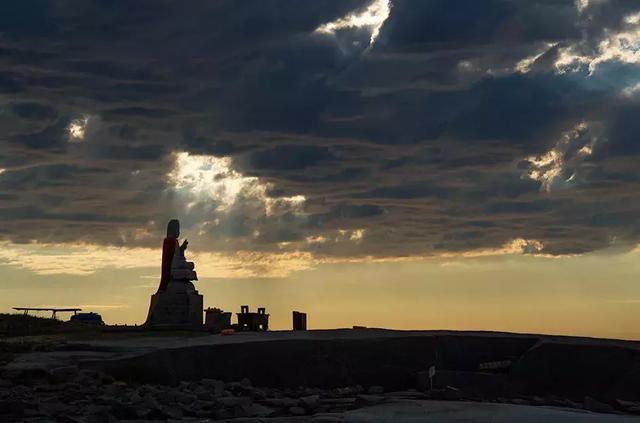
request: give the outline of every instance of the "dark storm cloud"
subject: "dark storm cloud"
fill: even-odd
[[[31,102],[24,102],[20,103],[14,103],[9,106],[12,113],[18,117],[31,120],[49,120],[56,117],[56,112],[53,107],[43,104]]]
[[[248,160],[250,168],[258,171],[263,169],[278,170],[302,170],[316,165],[322,162],[334,160],[336,159],[327,147],[323,147],[300,145],[280,145],[271,149],[258,151],[250,154]]]
[[[598,50],[613,35],[638,28],[631,17],[640,7],[629,1],[593,1],[581,11],[573,0],[392,0],[391,12],[371,47],[368,28],[349,29],[332,34],[314,32],[320,25],[367,8],[368,0],[295,0],[115,2],[69,0],[54,2],[33,0],[0,4],[0,165],[0,216],[9,224],[1,236],[18,241],[37,240],[86,241],[117,244],[155,245],[165,220],[177,214],[203,248],[281,250],[283,242],[329,255],[407,255],[499,247],[517,238],[543,241],[547,253],[579,253],[605,248],[612,242],[635,244],[640,237],[640,176],[636,162],[640,153],[640,100],[634,88],[639,82],[640,63]],[[247,187],[232,204],[219,192],[207,201],[173,188],[168,178],[179,150],[196,155],[230,156],[237,171],[259,180],[241,180]],[[70,142],[69,123],[86,121],[83,140]],[[306,238],[324,235],[329,241],[306,247]],[[565,70],[557,62],[568,57],[580,58]],[[196,187],[208,196],[218,180]],[[216,178],[239,178],[228,169]],[[140,236],[142,229],[153,231],[152,237]]]

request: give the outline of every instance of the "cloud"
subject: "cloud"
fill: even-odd
[[[158,248],[167,220],[178,216],[195,252],[232,257],[235,250],[248,256],[247,274],[285,274],[285,270],[263,271],[259,267],[306,268],[319,260],[354,260],[436,256],[523,249],[509,244],[515,239],[529,240],[523,248],[540,256],[581,254],[609,248],[613,242],[631,247],[639,242],[640,180],[637,163],[640,154],[637,41],[640,8],[629,1],[462,1],[455,9],[448,0],[409,1],[315,0],[302,9],[296,0],[229,2],[142,2],[106,6],[99,1],[0,6],[0,31],[0,148],[0,193],[1,239],[14,245],[103,246],[106,252],[127,251],[146,257]],[[238,259],[228,259],[228,274],[244,270]],[[91,267],[90,258],[81,258],[83,266]]]
[[[316,32],[326,34],[336,34],[336,32],[347,29],[368,28],[370,32],[369,46],[374,44],[380,32],[381,27],[390,15],[391,5],[391,0],[374,0],[367,8],[359,12],[354,12],[349,14],[334,21],[323,24],[316,29]]]
[[[541,183],[541,190],[549,192],[553,189],[570,187],[580,182],[581,176],[581,167],[594,153],[594,148],[604,141],[597,136],[597,128],[590,127],[586,122],[580,122],[573,128],[565,133],[551,150],[540,156],[531,156],[524,159],[524,164],[528,169],[527,177]]]
[[[292,273],[311,269],[321,264],[365,262],[390,262],[494,257],[525,254],[548,258],[555,257],[539,254],[543,249],[542,243],[535,240],[515,239],[496,249],[478,249],[464,252],[426,255],[365,257],[330,257],[318,258],[307,252],[261,253],[249,251],[238,251],[227,254],[217,254],[202,252],[187,252],[188,259],[195,262],[199,278],[279,278],[288,276]],[[40,275],[89,275],[104,269],[159,269],[161,250],[144,248],[106,247],[100,245],[80,244],[75,245],[38,243],[18,244],[2,242],[0,252],[0,265],[9,265],[29,270]],[[366,235],[364,229],[352,230],[339,230],[333,242],[349,241],[358,242]],[[309,244],[323,244],[328,241],[322,238],[306,239]],[[86,308],[117,308],[119,305],[91,305]]]
[[[41,243],[21,244],[3,243],[0,255],[0,260],[3,264],[23,268],[42,275],[66,274],[71,275],[90,275],[99,270],[111,268],[124,269],[145,268],[159,268],[161,251],[157,249],[143,248],[108,247],[90,244],[78,244],[74,245]],[[197,274],[202,278],[269,278],[286,276],[292,272],[312,268],[316,262],[309,253],[260,253],[248,251],[237,251],[232,254],[188,253],[189,260],[195,260]]]

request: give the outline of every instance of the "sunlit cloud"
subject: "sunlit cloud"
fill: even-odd
[[[217,203],[216,210],[221,212],[230,209],[240,198],[250,198],[260,202],[266,215],[271,215],[283,212],[302,212],[305,204],[306,198],[302,195],[287,197],[271,197],[268,193],[272,186],[256,177],[245,176],[233,168],[232,158],[226,157],[218,157],[210,155],[193,155],[186,152],[175,153],[174,165],[167,177],[172,188],[185,194],[191,199],[190,203],[193,207],[200,202],[213,202]]]
[[[391,9],[391,0],[374,0],[366,9],[360,12],[355,12],[331,22],[322,25],[316,29],[316,33],[329,34],[334,34],[345,29],[364,28],[368,28],[370,32],[370,36],[369,45],[373,45],[378,37],[381,29],[384,23],[389,17]]]
[[[622,30],[616,31],[607,31],[605,36],[597,45],[595,52],[591,52],[591,49],[587,48],[581,43],[572,44],[559,49],[555,65],[556,70],[561,73],[577,71],[585,67],[589,70],[589,74],[593,74],[602,63],[614,61],[627,64],[640,64],[640,13],[636,13],[625,17],[624,21],[626,25]]]
[[[544,246],[543,242],[533,239],[516,238],[511,240],[496,248],[485,248],[473,249],[465,251],[445,252],[440,252],[429,254],[419,254],[403,256],[388,256],[346,257],[339,257],[323,258],[321,263],[331,263],[335,264],[344,263],[399,263],[425,261],[447,263],[457,260],[479,259],[508,256],[529,256],[544,259],[557,259],[573,257],[576,255],[553,255],[544,253]]]
[[[553,256],[543,253],[544,247],[543,242],[533,239],[517,238],[509,241],[497,248],[483,248],[470,250],[462,252],[448,253],[439,254],[437,258],[448,259],[460,259],[479,258],[503,256],[516,255],[528,255],[549,258],[555,258],[560,256]]]
[[[327,237],[321,236],[316,235],[314,236],[309,236],[305,238],[305,242],[308,244],[323,244],[328,242],[329,241]]]
[[[582,12],[590,6],[590,0],[577,0],[575,1],[578,11]]]
[[[67,128],[68,136],[70,142],[81,142],[85,140],[86,133],[88,125],[90,121],[91,117],[87,115],[85,115],[80,118],[75,119],[70,122]]]
[[[541,187],[545,191],[549,192],[556,181],[562,174],[564,163],[564,161],[561,153],[555,148],[541,156],[531,156],[526,159],[531,165],[531,169],[528,175],[531,179],[542,183]]]
[[[366,231],[365,229],[360,229],[350,230],[338,229],[338,235],[336,239],[336,242],[347,240],[356,242],[360,241],[364,238]]]
[[[528,169],[525,177],[540,182],[542,191],[549,192],[556,188],[572,183],[576,180],[576,172],[582,162],[593,154],[594,147],[600,141],[597,136],[589,134],[590,126],[585,122],[581,122],[570,130],[564,133],[551,150],[541,155],[528,157],[524,159]],[[567,173],[572,173],[566,178]]]
[[[515,67],[515,70],[520,73],[527,73],[531,71],[531,67],[534,63],[551,49],[555,47],[558,43],[545,43],[544,48],[540,51],[533,55],[525,58],[518,62]]]
[[[622,95],[626,97],[633,97],[639,93],[640,91],[640,83],[638,83],[633,85],[626,87],[622,90]]]

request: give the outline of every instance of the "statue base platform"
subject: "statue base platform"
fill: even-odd
[[[171,280],[168,285],[166,291],[156,293],[151,296],[151,300],[149,312],[145,325],[151,327],[201,328],[203,324],[203,296],[199,294],[191,282],[187,281],[175,281]]]

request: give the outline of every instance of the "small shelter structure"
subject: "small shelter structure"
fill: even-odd
[[[64,312],[71,312],[75,315],[83,309],[79,308],[43,308],[21,307],[13,307],[14,310],[19,311],[23,311],[24,315],[28,315],[30,311],[37,311],[52,312],[52,318],[57,320],[57,313]]]

